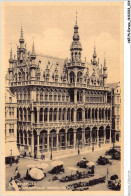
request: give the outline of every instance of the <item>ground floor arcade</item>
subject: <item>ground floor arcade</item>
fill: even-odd
[[[18,131],[17,136],[17,141],[20,151],[24,151],[27,155],[34,156],[38,157],[39,156],[45,152],[51,151],[51,150],[55,151],[74,148],[83,148],[86,146],[91,146],[96,145],[101,146],[101,145],[109,143],[114,142],[114,131],[111,131],[111,130],[110,126],[102,127],[104,126],[97,127],[93,126],[95,127],[86,127],[85,129],[78,127],[80,128],[74,128],[64,129],[64,128],[57,130],[59,129],[45,130],[47,129],[39,130],[35,130],[35,128],[32,132],[30,131],[22,130]]]

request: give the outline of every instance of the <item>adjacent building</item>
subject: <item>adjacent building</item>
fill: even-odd
[[[16,157],[20,155],[20,154],[17,147],[17,104],[16,95],[11,93],[10,89],[7,87],[6,86],[5,93],[5,156],[6,162],[8,162],[10,161],[10,157]]]
[[[121,134],[121,93],[120,82],[116,82],[118,83],[109,83],[108,86],[110,87],[112,94],[112,142],[120,142]]]
[[[19,41],[20,45],[17,49],[17,57],[13,57],[11,49],[10,55],[8,74],[11,93],[17,95],[17,141],[20,151],[25,151],[27,155],[34,157],[35,154],[38,158],[43,153],[48,152],[51,150],[57,151],[67,149],[76,149],[79,144],[83,148],[89,147],[105,145],[112,142],[111,134],[112,124],[112,91],[107,84],[107,70],[106,59],[103,59],[103,65],[101,65],[97,56],[95,45],[91,61],[89,62],[85,60],[83,62],[81,57],[82,53],[82,47],[78,30],[79,28],[76,19],[73,38],[70,48],[70,58],[62,59],[36,54],[34,44],[33,42],[32,52],[29,52],[26,47],[22,28]]]

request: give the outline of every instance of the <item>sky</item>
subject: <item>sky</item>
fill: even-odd
[[[123,46],[121,40],[123,36],[122,27],[122,22],[121,18],[123,11],[122,2],[109,2],[103,3],[97,2],[93,3],[89,2],[85,3],[63,3],[65,2],[57,3],[35,3],[31,2],[25,3],[19,3],[21,2],[14,3],[4,2],[3,12],[4,14],[2,18],[4,21],[4,27],[5,41],[4,39],[5,47],[5,66],[8,67],[8,62],[10,50],[11,46],[14,54],[16,54],[16,48],[19,43],[21,25],[23,29],[25,42],[28,50],[31,50],[33,41],[34,39],[36,53],[46,55],[62,58],[70,58],[70,45],[71,45],[76,17],[76,10],[77,12],[77,18],[79,29],[80,41],[82,45],[82,59],[85,59],[90,62],[93,52],[95,43],[97,55],[101,64],[103,64],[104,58],[104,52],[106,57],[108,77],[108,82],[116,82],[120,81],[121,73],[120,67],[121,63],[121,57],[123,54],[121,49]]]

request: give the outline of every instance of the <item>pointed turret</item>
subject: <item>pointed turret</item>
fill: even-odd
[[[31,64],[30,68],[31,76],[31,80],[35,80],[37,78],[35,78],[37,70],[36,57],[35,49],[34,42],[33,40],[32,51],[30,58],[31,56]]]
[[[71,53],[71,57],[72,63],[73,64],[81,63],[81,54],[82,48],[81,44],[79,40],[80,39],[78,31],[79,28],[77,24],[77,11],[76,13],[76,20],[75,24],[74,29],[73,41],[70,48]]]
[[[13,66],[14,62],[12,52],[12,47],[10,51],[9,65],[8,71],[9,75],[9,80],[12,80],[13,78]]]
[[[32,48],[31,59],[35,59],[34,60],[36,59],[36,55],[35,51],[34,40],[33,43]]]
[[[10,57],[9,62],[10,64],[13,63],[13,57],[12,53],[12,49],[11,47],[10,53]]]
[[[103,73],[103,83],[104,85],[107,84],[107,71],[106,60],[105,53],[104,56],[104,60]]]
[[[23,55],[25,52],[24,42],[23,33],[23,28],[21,27],[20,39],[19,40],[20,45],[19,52],[19,59],[22,64],[23,61]]]
[[[23,32],[23,28],[21,27],[20,39],[19,40],[20,44],[20,48],[24,48],[24,41]]]
[[[93,65],[97,65],[96,57],[97,57],[95,43],[94,45],[94,49],[93,58],[93,62],[92,60]]]

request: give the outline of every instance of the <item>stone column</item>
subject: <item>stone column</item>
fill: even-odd
[[[34,119],[34,112],[35,111],[31,110],[31,124],[35,122]],[[27,114],[27,119],[28,117],[28,112],[30,111],[26,110],[28,111]],[[29,122],[29,119],[28,120]]]
[[[66,129],[65,136],[65,146],[67,149],[67,131]]]
[[[111,128],[110,131],[110,144],[112,139],[111,138]]]
[[[82,111],[82,115],[83,123],[85,123],[85,107]]]
[[[58,150],[59,145],[59,135],[60,134],[56,133],[56,146],[58,151],[59,149]]]
[[[75,88],[74,93],[74,102],[76,105],[77,101],[77,90]]]
[[[43,123],[44,121],[44,107],[43,109]]]
[[[85,90],[83,90],[83,103],[85,103]]]
[[[49,123],[49,108],[47,111],[47,123]]]
[[[24,138],[25,135],[23,130],[23,145],[25,145],[25,136]]]
[[[97,108],[97,120],[99,123],[99,108]]]
[[[57,122],[59,122],[59,108],[57,108]]]
[[[82,146],[84,146],[85,142],[85,127],[82,131]]]
[[[76,129],[74,129],[74,148],[76,148]]]
[[[92,146],[92,131],[90,129],[90,146]]]
[[[97,129],[97,146],[101,146],[99,144],[99,129]]]
[[[67,125],[67,109],[66,107],[65,114],[65,121]]]
[[[47,151],[49,151],[49,133],[47,133]]]
[[[74,122],[76,122],[76,109],[74,107]]]
[[[35,134],[31,133],[31,156],[34,157],[34,135]]]
[[[104,143],[105,145],[106,137],[106,131],[104,127]]]
[[[90,108],[90,119],[92,122],[92,108]]]
[[[39,144],[39,134],[37,134],[37,158],[41,158],[40,157]]]

